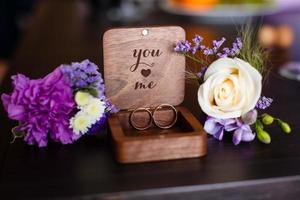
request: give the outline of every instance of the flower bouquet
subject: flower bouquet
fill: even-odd
[[[225,133],[228,132],[233,133],[232,141],[236,146],[242,141],[246,142],[253,141],[257,135],[258,140],[266,144],[271,143],[271,138],[268,132],[265,131],[265,127],[275,122],[278,124],[285,133],[291,133],[291,128],[287,123],[266,113],[258,115],[259,111],[264,110],[270,106],[273,100],[272,99],[261,95],[263,78],[266,78],[265,62],[267,53],[257,44],[252,42],[253,32],[246,28],[241,37],[236,38],[230,47],[223,47],[226,40],[224,37],[220,40],[213,40],[211,47],[203,45],[203,38],[197,34],[191,42],[185,41],[178,42],[173,50],[184,55],[199,64],[201,68],[200,72],[195,73],[190,71],[187,72],[189,78],[196,79],[200,86],[198,90],[198,102],[203,112],[207,114],[207,119],[204,126],[205,131],[219,140],[222,140]]]
[[[48,139],[65,144],[71,144],[85,134],[94,134],[99,128],[103,126],[109,113],[117,110],[108,101],[105,95],[105,88],[101,74],[97,71],[98,67],[87,59],[79,63],[75,62],[70,65],[62,65],[58,67],[44,78],[32,80],[21,74],[18,74],[11,77],[13,81],[13,92],[10,94],[2,94],[1,98],[5,109],[11,119],[19,121],[19,125],[11,130],[15,138],[22,137],[30,145],[37,145],[41,147],[47,146]]]

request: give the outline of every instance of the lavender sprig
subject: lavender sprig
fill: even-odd
[[[236,39],[232,44],[232,48],[230,49],[227,47],[223,48],[223,52],[217,53],[217,56],[221,58],[225,57],[232,56],[232,57],[238,55],[243,46],[243,45],[240,38],[236,38]]]
[[[190,51],[191,49],[191,43],[188,41],[182,41],[177,43],[175,48],[174,49],[175,52],[186,53]]]
[[[271,106],[271,105],[273,101],[273,99],[271,98],[267,98],[269,97],[261,96],[256,105],[256,108],[259,109],[264,110]]]

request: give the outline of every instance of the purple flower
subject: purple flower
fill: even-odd
[[[239,53],[242,47],[243,46],[240,38],[236,38],[235,42],[233,42],[232,47],[230,54],[232,56],[234,56]]]
[[[204,129],[208,134],[213,135],[216,139],[221,140],[223,139],[224,131],[234,131],[232,130],[236,129],[236,120],[234,119],[219,119],[211,117],[208,117],[208,118],[205,123],[204,128]]]
[[[218,50],[223,44],[226,40],[223,36],[222,39],[218,41],[217,40],[213,40],[213,49],[214,53],[217,53]]]
[[[100,97],[104,95],[104,89],[105,91],[104,82],[101,75],[98,71],[98,66],[88,60],[85,60],[81,62],[74,62],[70,65],[61,65],[60,68],[68,81],[71,85],[73,89],[92,88],[96,89],[98,93],[98,97]]]
[[[199,35],[195,35],[194,39],[193,37],[193,41],[195,45],[195,46],[199,46],[200,44],[203,40],[203,38]]]
[[[207,56],[212,55],[214,54],[214,50],[210,48],[206,48],[203,50],[203,54]]]
[[[223,47],[223,52],[222,53],[218,53],[217,56],[221,58],[228,57],[230,54],[231,50],[229,48],[225,47],[224,49]]]
[[[241,42],[241,38],[237,37],[239,38],[236,38],[237,47],[240,49],[242,49],[243,45],[242,40]]]
[[[206,47],[205,45],[201,45],[200,44],[199,49],[203,50],[207,48]]]
[[[273,100],[272,98],[268,98],[268,97],[263,96],[261,97],[260,98],[257,103],[256,106],[257,109],[261,109],[263,110],[267,108],[272,105]]]
[[[90,131],[86,134],[92,135],[95,135],[100,128],[104,126],[107,118],[109,114],[108,113],[104,113],[104,115],[94,124],[92,126],[89,130]]]
[[[207,68],[206,66],[202,68],[201,71],[196,74],[197,76],[198,77],[202,79],[203,79],[205,73],[208,68],[208,66]]]
[[[180,41],[182,42],[178,42],[175,47],[174,50],[177,52],[186,53],[190,51],[191,49],[191,43],[188,41]]]
[[[224,131],[228,132],[233,131],[234,131],[232,140],[235,145],[237,145],[242,141],[248,142],[254,140],[255,136],[252,132],[250,126],[244,123],[239,119],[219,119],[211,117],[207,117],[209,118],[205,121],[204,129],[208,134],[213,135],[216,139],[221,140],[223,139]]]
[[[255,135],[252,131],[249,125],[244,123],[239,119],[236,119],[236,128],[233,134],[233,136],[232,140],[235,145],[238,145],[241,141],[248,142],[253,141],[255,137]]]
[[[236,38],[236,39],[232,44],[232,49],[231,49],[227,47],[223,48],[222,52],[218,53],[217,52],[217,56],[221,58],[230,56],[234,56],[238,54],[240,51],[243,45],[240,38]]]
[[[190,50],[193,55],[196,54],[198,48],[195,46],[196,47],[192,47]]]
[[[24,131],[26,134],[24,140],[31,145],[37,144],[40,148],[46,146],[48,142],[48,137],[63,144],[68,144],[73,142],[79,138],[80,136],[75,135],[69,127],[69,120],[74,110],[75,105],[71,88],[68,82],[64,78],[63,74],[59,68],[57,69],[42,79],[31,80],[23,75],[19,74],[12,77],[14,89],[10,95],[6,94],[2,94],[1,98],[5,109],[8,113],[9,118],[19,121],[20,125],[17,127],[17,131]]]

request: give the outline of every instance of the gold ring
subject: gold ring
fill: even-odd
[[[154,109],[154,110],[152,114],[153,121],[155,124],[157,126],[162,129],[168,129],[174,126],[177,121],[177,112],[176,108],[172,105],[168,104],[162,104],[158,106]],[[159,111],[158,110],[163,108],[164,107],[170,107],[174,113],[174,120],[169,124],[164,126],[158,123],[158,122],[155,118],[154,116],[155,112]]]
[[[140,130],[145,130],[151,127],[152,123],[153,120],[151,111],[149,109],[145,108],[138,108],[134,110],[133,110],[131,114],[130,115],[130,123],[135,129]],[[135,121],[134,123],[134,113],[138,112],[139,111],[146,111],[149,115],[150,119],[147,125],[143,127],[139,126]]]

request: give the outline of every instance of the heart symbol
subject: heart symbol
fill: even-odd
[[[145,70],[144,68],[143,70],[142,68],[141,73],[144,77],[148,77],[151,73],[151,70],[149,69]]]

